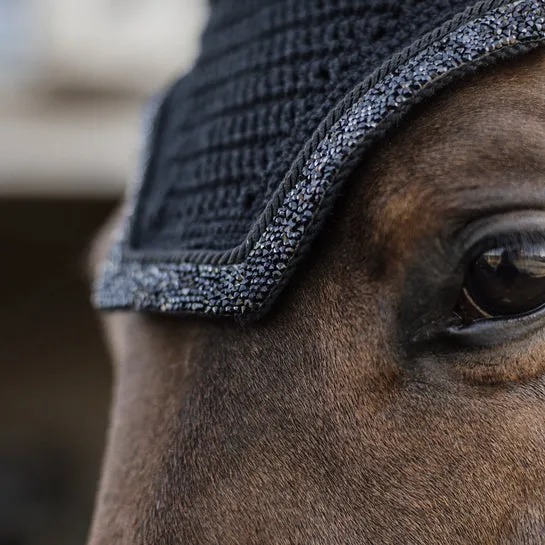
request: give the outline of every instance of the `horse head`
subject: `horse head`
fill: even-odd
[[[103,314],[114,357],[116,379],[108,446],[89,545],[198,543],[251,544],[543,543],[545,532],[545,381],[545,362],[543,257],[545,253],[545,54],[539,49],[478,67],[422,100],[371,143],[337,192],[308,250],[268,309],[255,319],[204,316],[198,313],[146,313],[122,310]],[[120,214],[98,236],[92,259],[94,264],[105,261]]]

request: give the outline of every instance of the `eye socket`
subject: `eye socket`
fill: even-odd
[[[545,242],[528,242],[520,240],[503,245],[499,245],[482,253],[470,263],[466,273],[463,289],[455,311],[466,325],[479,320],[495,318],[505,318],[529,314],[545,306]]]

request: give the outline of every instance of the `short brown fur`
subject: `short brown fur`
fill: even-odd
[[[231,321],[115,313],[104,317],[116,360],[116,384],[108,449],[89,545],[256,544],[545,544],[545,335],[542,331],[497,347],[455,352],[407,352],[403,309],[415,306],[451,250],[444,235],[492,211],[545,210],[545,55],[541,50],[473,76],[418,108],[405,123],[378,145],[352,179],[310,256],[268,317],[256,324],[243,326]],[[97,261],[107,246],[104,235],[97,245]]]

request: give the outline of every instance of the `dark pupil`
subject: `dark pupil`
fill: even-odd
[[[532,246],[525,248],[499,248],[488,251],[481,255],[471,266],[466,282],[466,288],[469,295],[480,309],[491,316],[499,316],[523,314],[536,309],[545,304],[545,247]]]

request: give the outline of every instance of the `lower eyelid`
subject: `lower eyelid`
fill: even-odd
[[[520,340],[533,334],[545,327],[545,306],[531,313],[510,318],[498,318],[484,319],[467,326],[449,327],[444,334],[445,340],[458,343],[464,346],[478,348],[497,347],[515,340]]]

